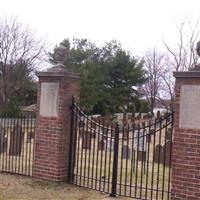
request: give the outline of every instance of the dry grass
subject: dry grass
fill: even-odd
[[[113,199],[107,194],[105,194],[91,190],[71,185],[70,185],[66,183],[54,183],[34,180],[34,179],[21,176],[6,174],[1,173],[0,176],[0,200],[109,200]],[[128,198],[123,198],[121,197],[117,199],[126,199]]]

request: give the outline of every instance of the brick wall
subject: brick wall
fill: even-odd
[[[181,85],[200,85],[200,77],[190,77],[192,78],[185,77],[182,78],[176,78],[175,95],[175,113],[174,120],[175,118],[174,127],[173,152],[172,163],[172,200],[200,200],[200,130],[181,128],[179,128],[179,121],[180,105]],[[196,112],[200,112],[200,105]]]
[[[34,165],[33,174],[34,178],[39,179],[54,181],[66,181],[68,173],[69,151],[70,125],[71,112],[70,108],[72,100],[72,96],[79,98],[80,86],[79,79],[70,76],[52,77],[45,76],[40,78],[38,88],[38,98],[37,103],[38,107],[37,110],[36,131],[35,144],[34,161]],[[40,105],[41,82],[59,82],[59,108],[58,117],[43,117],[39,115]]]

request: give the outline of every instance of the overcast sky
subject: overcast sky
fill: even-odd
[[[65,38],[70,38],[74,37],[83,38],[87,38],[100,45],[107,41],[115,39],[121,42],[123,47],[131,51],[136,55],[141,55],[146,49],[155,47],[162,48],[162,40],[164,39],[168,41],[172,44],[176,42],[176,30],[174,24],[174,20],[178,21],[188,16],[195,22],[200,15],[200,0],[0,0],[0,15],[13,15],[18,16],[23,23],[27,24],[37,32],[38,36],[45,38],[52,48]]]

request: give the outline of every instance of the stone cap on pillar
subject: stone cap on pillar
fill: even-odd
[[[45,71],[40,71],[36,72],[36,75],[39,77],[69,77],[75,79],[80,79],[80,75],[69,71],[63,64],[57,64],[55,65],[51,68],[50,68]]]
[[[174,77],[177,78],[200,78],[200,71],[186,71],[182,72],[173,72]]]

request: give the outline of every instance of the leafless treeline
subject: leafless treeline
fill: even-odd
[[[147,71],[147,81],[142,88],[148,102],[151,112],[155,106],[156,101],[161,101],[159,102],[169,109],[173,109],[174,97],[174,89],[175,81],[173,75],[173,71],[185,71],[189,70],[194,67],[197,63],[198,59],[196,51],[196,43],[200,40],[199,36],[200,30],[199,23],[199,19],[195,25],[191,25],[191,23],[187,18],[180,23],[175,23],[178,34],[179,41],[177,41],[176,45],[172,48],[167,41],[163,41],[164,46],[166,50],[165,52],[161,52],[156,49],[152,49],[147,51],[144,57],[144,61],[145,67]]]

